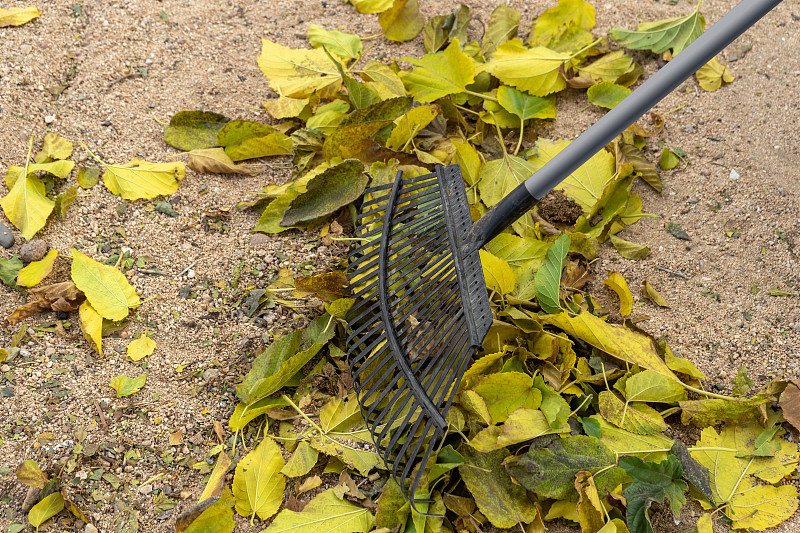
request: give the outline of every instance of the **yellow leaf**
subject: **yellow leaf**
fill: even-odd
[[[396,125],[393,130],[386,144],[386,146],[395,150],[400,150],[404,149],[408,141],[416,136],[420,131],[431,123],[435,117],[439,115],[441,111],[438,105],[426,105],[413,108],[397,120],[395,121]]]
[[[143,333],[140,337],[130,342],[127,347],[127,354],[131,360],[138,361],[152,354],[156,348],[156,344],[154,340],[144,334]]]
[[[714,533],[712,518],[711,513],[704,513],[698,521],[697,524],[697,533]]]
[[[18,480],[22,483],[31,487],[42,489],[44,488],[49,479],[48,475],[41,470],[35,461],[29,459],[20,464],[17,468],[15,473]]]
[[[87,300],[79,308],[80,326],[85,338],[90,342],[93,342],[98,354],[102,354],[101,342],[102,326],[102,317],[91,305]]]
[[[199,172],[206,173],[238,174],[253,175],[252,171],[246,167],[235,164],[222,147],[216,147],[215,148],[201,149],[194,150],[188,153],[188,167]]]
[[[240,460],[236,468],[233,484],[233,491],[236,501],[236,511],[242,516],[249,517],[255,515],[264,520],[275,514],[278,510],[283,500],[283,493],[285,486],[285,477],[279,472],[284,466],[284,461],[279,447],[271,438],[265,437],[263,441],[253,450]]]
[[[64,499],[60,492],[55,492],[42,499],[42,500],[31,508],[28,514],[28,519],[32,525],[38,529],[40,525],[63,510],[65,505]]]
[[[487,288],[495,291],[502,295],[508,294],[514,290],[516,282],[515,275],[508,263],[492,254],[484,250],[479,250],[480,257]]]
[[[544,321],[554,325],[618,359],[650,369],[676,380],[677,378],[660,357],[651,339],[644,335],[626,328],[608,323],[588,312],[584,311],[573,317],[564,312],[543,317]]]
[[[36,18],[41,15],[41,11],[35,7],[26,7],[24,8],[0,8],[0,27],[19,26],[28,22]]]
[[[56,160],[63,160],[69,158],[73,150],[73,143],[52,131],[45,134],[41,151],[34,157],[35,163],[44,163]]]
[[[130,378],[124,375],[116,376],[111,380],[110,385],[117,393],[117,398],[127,397],[141,390],[141,389],[146,383],[147,374],[142,374],[134,378]],[[157,418],[154,422],[158,423],[161,421]]]
[[[0,204],[9,220],[18,228],[25,239],[30,240],[45,224],[54,207],[55,203],[45,195],[45,186],[41,179],[31,173],[24,177],[14,181],[13,186],[9,185],[9,193],[0,200]]]
[[[273,118],[278,119],[292,118],[299,117],[303,112],[310,101],[310,98],[291,98],[282,96],[277,99],[264,102],[262,104],[267,110]]]
[[[55,261],[58,256],[58,250],[51,250],[44,258],[38,261],[32,262],[28,265],[20,270],[17,279],[17,285],[25,287],[31,287],[41,282],[45,277],[51,273]]]
[[[283,510],[262,533],[365,533],[372,530],[375,520],[372,514],[368,509],[361,507],[346,500],[336,494],[336,489],[332,488],[320,493],[305,506],[302,512]]]
[[[361,74],[362,78],[369,80],[365,86],[377,93],[382,100],[406,96],[405,88],[401,79],[389,66],[383,63],[375,61],[371,61],[365,65]]]
[[[199,499],[200,502],[210,498],[219,496],[225,483],[225,478],[231,464],[231,460],[225,452],[222,452],[217,455],[216,463],[202,494]]]
[[[184,431],[181,429],[169,435],[168,440],[170,446],[176,446],[181,444],[184,435]]]
[[[632,58],[625,54],[624,50],[618,50],[604,55],[590,64],[585,66],[579,67],[579,72],[582,76],[587,75],[592,78],[595,82],[606,81],[616,83],[620,77],[630,71],[634,63]]]
[[[529,45],[550,46],[562,38],[566,33],[575,28],[581,28],[585,30],[591,30],[595,25],[595,10],[593,6],[583,0],[559,0],[558,6],[548,9],[536,20],[528,42]]]
[[[602,417],[618,427],[637,434],[646,435],[663,432],[667,426],[660,414],[654,409],[646,404],[629,404],[619,399],[615,393],[610,391],[601,391],[599,395],[599,409]]]
[[[313,448],[304,439],[297,447],[292,454],[285,466],[282,468],[281,473],[289,477],[297,477],[305,475],[314,467],[318,459],[319,452]]]
[[[356,8],[359,13],[364,13],[368,14],[381,13],[387,10],[392,6],[393,0],[350,0],[350,3]]]
[[[466,86],[474,82],[475,76],[475,66],[474,61],[460,50],[458,39],[454,39],[444,51],[427,54],[420,59],[404,58],[404,60],[414,64],[415,68],[402,77],[403,84],[415,100],[422,102],[431,102],[445,96],[460,93],[466,90]]]
[[[67,177],[73,169],[75,164],[73,161],[58,160],[49,162],[29,164],[27,167],[27,175],[37,172],[46,172],[63,179]],[[13,166],[13,165],[8,168],[5,178],[9,189],[13,188],[17,181],[25,172],[25,167]]]
[[[585,213],[589,213],[596,202],[600,199],[607,184],[612,180],[615,170],[614,156],[605,150],[600,150],[555,188],[560,189],[568,196],[574,199],[583,209]],[[568,140],[552,141],[547,139],[539,139],[536,144],[534,156],[528,161],[536,172],[571,143]]]
[[[106,170],[103,176],[105,186],[114,194],[128,200],[147,199],[172,194],[177,191],[179,185],[185,174],[185,168],[183,162],[153,163],[137,159],[124,164],[114,165],[106,165]]]
[[[280,95],[293,98],[305,98],[315,92],[319,92],[321,96],[333,96],[341,86],[342,80],[336,66],[322,49],[292,49],[262,38],[262,49],[258,59],[259,68],[269,80],[269,86]]]
[[[297,493],[298,495],[302,493],[313,489],[321,485],[322,481],[319,475],[315,475],[307,478],[297,487]]]
[[[119,321],[127,316],[129,308],[136,306],[141,302],[135,290],[120,271],[109,265],[104,265],[73,249],[72,253],[73,261],[71,271],[71,277],[78,289],[86,295],[88,301],[101,316],[110,320]]]
[[[576,473],[575,487],[579,495],[579,500],[577,506],[577,511],[582,532],[589,533],[596,533],[600,531],[605,524],[603,506],[592,476],[589,472],[584,471]]]
[[[648,280],[644,280],[642,284],[642,290],[641,288],[642,295],[660,307],[668,308],[670,306],[667,302],[651,285]]]
[[[719,89],[723,83],[729,83],[734,81],[735,77],[727,67],[720,64],[716,58],[714,58],[696,72],[696,76],[701,87],[707,91],[715,91]]]
[[[382,13],[379,19],[385,37],[390,40],[399,42],[408,41],[417,36],[423,28],[425,23],[424,17],[420,14],[417,0],[394,0],[391,7]]]
[[[561,90],[566,87],[566,81],[558,69],[571,57],[540,46],[529,49],[525,48],[519,39],[515,39],[498,46],[491,60],[482,67],[503,82],[535,96],[544,96]]]
[[[608,277],[604,283],[607,286],[617,294],[620,300],[620,316],[628,316],[632,310],[633,299],[630,290],[624,277],[619,272],[609,272]]]

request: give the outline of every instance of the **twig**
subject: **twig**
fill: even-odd
[[[197,264],[197,262],[195,261],[174,277],[179,277],[183,275],[183,274],[187,272]]]
[[[534,211],[531,211],[531,214],[535,222],[538,222],[543,231],[549,235],[560,235],[563,233],[550,224]]]
[[[135,71],[119,77],[115,79],[108,83],[107,87],[110,87],[125,80],[134,78],[139,77],[143,77],[142,73],[138,71]]]
[[[100,422],[104,432],[107,432],[109,428],[106,418],[103,412],[97,399],[94,399],[94,405],[98,413],[100,418]]]
[[[166,273],[160,270],[156,269],[151,269],[137,268],[138,272],[141,273],[145,274],[158,275],[162,276],[167,275]]]
[[[661,266],[657,265],[655,265],[656,270],[657,269],[679,277],[685,280],[689,280],[691,277],[681,272],[671,270]]]

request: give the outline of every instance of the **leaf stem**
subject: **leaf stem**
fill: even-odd
[[[517,155],[521,147],[523,139],[524,127],[524,122],[525,121],[521,120],[519,139],[515,150],[514,153],[515,157]]]
[[[480,97],[484,99],[489,100],[494,102],[498,102],[497,98],[493,96],[487,94],[481,93],[476,92],[465,89],[463,92],[470,95]]]
[[[98,157],[90,150],[88,148],[82,141],[78,140],[78,142],[91,157],[104,166],[108,167],[109,165],[103,161]]]
[[[288,396],[284,394],[281,398],[289,403],[291,407],[295,409],[301,416],[303,418],[314,428],[319,431],[322,436],[326,436],[324,430],[318,425],[314,422],[293,402]]]
[[[682,386],[689,391],[694,392],[701,395],[713,398],[725,400],[730,401],[740,401],[740,399],[732,397],[709,392],[689,385],[685,383],[681,382]]]
[[[755,458],[751,457],[747,465],[742,471],[739,477],[736,482],[733,486],[728,497],[723,501],[729,502],[738,488],[738,486],[749,469],[751,465]]]

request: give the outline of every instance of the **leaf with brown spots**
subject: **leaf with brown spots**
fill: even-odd
[[[28,290],[30,295],[38,298],[14,310],[6,319],[10,325],[14,325],[25,319],[38,313],[47,310],[70,312],[76,310],[85,299],[83,293],[78,290],[73,282],[69,281],[49,285]]]

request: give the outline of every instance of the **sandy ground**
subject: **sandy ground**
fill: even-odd
[[[0,531],[25,518],[18,513],[26,490],[14,479],[13,468],[29,458],[48,470],[70,458],[73,444],[100,445],[96,454],[84,455],[72,476],[90,476],[80,503],[101,531],[110,531],[123,502],[139,509],[140,531],[170,531],[175,515],[202,491],[203,474],[180,464],[205,460],[215,442],[213,420],[226,422],[235,404],[232,386],[248,367],[253,349],[281,332],[305,323],[305,311],[280,308],[257,324],[227,310],[231,290],[225,286],[239,267],[242,287],[266,286],[282,268],[317,272],[344,256],[341,248],[322,246],[317,235],[292,231],[284,237],[251,237],[257,214],[232,208],[268,183],[281,183],[289,177],[285,159],[257,163],[258,174],[248,178],[188,173],[178,193],[168,198],[180,217],[153,212],[151,202],[124,203],[100,186],[83,191],[64,219],[51,220],[38,236],[63,253],[75,246],[101,260],[127,246],[165,276],[132,271],[132,280],[143,299],[154,298],[140,307],[126,330],[105,340],[102,358],[87,348],[75,323],[63,333],[51,332],[56,317],[50,313],[28,320],[27,354],[0,373],[0,389],[4,389],[0,413],[0,466],[13,472],[0,476]],[[800,93],[800,2],[788,0],[723,53],[737,79],[719,92],[705,93],[691,80],[657,106],[667,117],[663,141],[686,151],[685,164],[664,174],[664,194],[638,184],[646,211],[654,214],[624,232],[624,238],[653,248],[647,260],[632,262],[606,247],[595,265],[599,281],[611,270],[621,271],[634,291],[635,311],[652,317],[642,325],[710,375],[709,383],[727,390],[742,364],[758,385],[777,378],[800,378],[800,296],[773,297],[768,289],[800,292],[800,188],[798,184]],[[293,47],[304,46],[309,22],[366,36],[380,32],[376,16],[359,14],[338,0],[138,1],[123,0],[90,2],[39,0],[43,16],[24,27],[0,29],[0,169],[23,164],[30,134],[39,142],[48,129],[85,144],[108,163],[139,158],[163,162],[178,152],[162,142],[163,121],[184,108],[212,110],[236,119],[269,120],[259,103],[274,96],[256,64],[262,36]],[[609,28],[685,14],[691,8],[686,2],[605,0],[596,3],[599,36]],[[572,139],[601,116],[578,91],[559,98],[559,121],[539,134]],[[398,46],[379,39],[367,41],[367,58],[422,54],[421,38]],[[127,362],[123,347],[147,328],[159,346],[145,364]],[[132,399],[116,400],[108,381],[120,374],[133,376],[148,372],[147,386]],[[672,308],[660,309],[640,298],[636,289],[646,279],[666,297]],[[732,0],[705,0],[702,10],[711,24],[736,4]],[[552,1],[508,2],[523,13],[522,29]],[[24,303],[23,295],[0,285],[0,317]],[[420,0],[425,16],[451,11],[458,2]],[[678,241],[664,230],[664,222],[679,222],[692,240]],[[485,23],[496,2],[482,1],[468,4]],[[657,531],[691,531],[691,514],[678,526],[659,521]],[[119,490],[107,481],[90,481],[100,468],[122,479]],[[9,345],[17,328],[0,325],[0,347]],[[184,445],[170,448],[166,436],[183,428]],[[62,519],[42,531],[72,531],[75,526]],[[612,306],[615,300],[596,282],[594,292]],[[64,280],[68,266],[61,261],[51,279]],[[187,284],[197,298],[181,299],[178,291]],[[797,517],[776,530],[798,531]],[[17,244],[0,257],[18,253],[22,241],[15,229]],[[76,144],[76,160],[88,165],[85,152]],[[238,531],[261,530],[240,520]],[[472,24],[469,37],[480,37],[480,25]],[[649,58],[645,69],[651,73],[657,65]],[[12,0],[2,7],[26,5]],[[95,401],[107,420],[103,426]]]

